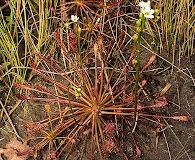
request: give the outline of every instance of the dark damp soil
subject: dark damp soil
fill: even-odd
[[[122,144],[122,148],[130,159],[151,160],[180,159],[184,160],[191,159],[195,159],[195,126],[193,121],[193,117],[195,114],[195,81],[181,72],[182,71],[195,78],[195,57],[191,57],[190,63],[184,56],[181,60],[180,70],[173,68],[173,70],[171,65],[159,58],[155,62],[148,70],[144,72],[141,79],[147,79],[147,84],[145,90],[152,94],[159,94],[164,87],[169,83],[171,86],[169,90],[165,94],[169,101],[168,107],[163,108],[163,112],[167,115],[190,115],[192,119],[188,122],[166,120],[170,127],[169,127],[163,132],[157,136],[154,130],[142,124],[138,125],[134,137],[142,152],[142,157],[135,157],[135,149],[130,135],[125,135]],[[39,121],[47,117],[43,104],[39,102],[29,101],[25,101],[20,103],[11,115],[10,117],[12,122],[22,139],[27,138],[27,133],[25,129],[24,122],[29,121]],[[90,159],[90,150],[88,146],[90,146],[90,139],[83,137],[76,146],[69,150],[71,154],[65,159],[70,160],[75,160],[80,159],[86,160]],[[0,147],[3,148],[12,136],[12,128],[5,114],[1,115],[0,128]],[[7,88],[1,80],[0,85],[0,100],[4,103],[7,96],[9,95],[8,101],[6,105],[6,108],[8,112],[14,107],[18,100],[13,92],[9,93]],[[119,160],[124,159],[116,150],[108,155],[108,159]],[[42,160],[47,159],[46,151],[42,150],[38,159]],[[41,83],[45,80],[37,77],[32,80],[32,83],[40,81]],[[95,155],[98,155],[96,151],[94,154],[95,159],[100,159]],[[29,160],[34,158],[30,157]]]

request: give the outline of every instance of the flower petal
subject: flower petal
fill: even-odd
[[[140,8],[141,7],[140,11],[141,9],[141,13],[143,13],[145,18],[154,18],[154,14],[153,16],[154,13],[154,11],[155,10],[151,9],[150,3],[151,5],[150,1],[144,2],[145,1],[141,1],[139,4]]]
[[[79,18],[80,17],[74,16],[76,15],[71,15],[71,19],[73,22],[77,22]]]
[[[149,15],[145,14],[144,17],[147,18],[154,18],[154,15]]]
[[[154,14],[154,10],[152,8],[149,12],[149,14]]]
[[[144,1],[140,1],[142,2],[139,2],[138,6],[142,7],[141,8],[145,6],[145,2]]]
[[[145,7],[149,7],[150,9],[150,1],[146,1],[148,2],[145,2]]]

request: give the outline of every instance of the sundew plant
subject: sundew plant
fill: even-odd
[[[147,83],[145,79],[140,79],[140,75],[155,61],[157,55],[153,54],[141,65],[140,61],[141,53],[141,36],[147,19],[152,19],[158,16],[159,11],[151,9],[150,2],[140,2],[139,5],[141,12],[136,23],[136,35],[130,36],[134,41],[135,45],[130,56],[123,54],[127,31],[120,26],[119,20],[124,20],[119,15],[122,11],[116,10],[117,7],[123,4],[122,1],[113,2],[100,1],[98,6],[91,1],[78,0],[80,1],[68,2],[64,3],[65,10],[59,8],[67,13],[66,21],[58,26],[51,36],[56,48],[55,52],[59,54],[57,58],[49,51],[44,55],[37,53],[30,60],[30,68],[33,74],[43,79],[46,83],[41,83],[37,82],[33,83],[23,83],[17,82],[13,85],[19,89],[18,98],[22,100],[40,101],[48,117],[38,121],[26,121],[25,125],[28,136],[27,141],[34,142],[29,151],[18,151],[17,155],[34,154],[35,160],[42,149],[46,149],[48,154],[48,159],[62,159],[71,155],[71,152],[78,148],[85,138],[90,141],[86,144],[89,149],[89,159],[107,159],[112,152],[118,153],[127,160],[129,157],[124,148],[125,135],[130,135],[136,156],[141,156],[142,152],[136,142],[134,135],[136,131],[136,127],[139,123],[146,124],[145,122],[150,122],[157,132],[168,125],[163,121],[164,118],[176,120],[188,121],[190,116],[172,116],[160,115],[154,109],[164,107],[168,104],[167,98],[163,96],[157,96],[145,101],[140,100],[144,87]],[[40,61],[38,64],[37,59]]]

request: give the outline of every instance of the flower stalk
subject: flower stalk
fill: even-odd
[[[150,1],[146,2],[143,2],[143,1],[139,3],[139,5],[141,8],[141,13],[140,13],[138,21],[136,23],[137,27],[136,30],[136,34],[134,36],[134,40],[136,44],[137,52],[136,64],[135,63],[136,76],[134,92],[135,96],[135,101],[134,118],[134,126],[132,130],[132,134],[135,130],[137,125],[138,117],[137,109],[138,101],[138,96],[139,84],[140,66],[140,61],[141,43],[141,38],[142,32],[144,28],[146,20],[146,18],[154,18],[154,10],[150,8]]]
[[[81,42],[80,44],[81,40],[81,34],[82,30],[78,24],[77,28],[78,38],[78,46],[79,58],[80,64],[82,62],[81,49]]]
[[[135,68],[136,69],[136,73],[135,88],[135,103],[134,118],[134,126],[132,132],[134,132],[137,124],[138,119],[137,112],[138,97],[138,93],[139,85],[138,87],[139,82],[140,66],[140,56],[141,58],[140,54],[141,50],[140,52],[141,48],[141,36],[143,29],[145,25],[145,21],[146,21],[144,17],[143,16],[141,26],[142,27],[138,26],[139,28],[139,32],[138,30],[136,34],[137,36],[137,40],[134,39],[136,44],[137,50],[137,56]]]

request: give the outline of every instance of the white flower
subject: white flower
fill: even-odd
[[[73,22],[77,22],[79,18],[80,17],[74,16],[76,15],[71,15],[71,19]]]
[[[141,8],[141,13],[143,13],[145,18],[154,18],[154,14],[153,16],[154,13],[154,11],[152,8],[151,10],[150,1],[144,2],[145,1],[141,1],[139,4],[139,5]]]

